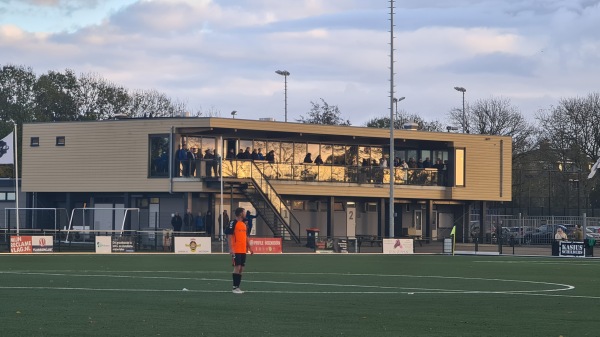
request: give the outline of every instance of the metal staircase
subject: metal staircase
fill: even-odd
[[[249,183],[240,185],[240,190],[247,198],[256,210],[258,216],[262,218],[273,233],[275,237],[281,237],[285,240],[292,240],[300,244],[300,239],[294,230],[300,231],[300,223],[293,214],[288,206],[279,195],[256,164],[250,161],[237,162],[237,178],[249,178]]]

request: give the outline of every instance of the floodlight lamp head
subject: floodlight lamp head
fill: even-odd
[[[276,70],[278,71],[274,71],[278,74],[284,76],[288,76],[291,74],[286,70]]]
[[[460,92],[465,93],[466,91],[467,90],[463,87],[457,87],[459,86],[455,87],[454,88],[454,89]]]

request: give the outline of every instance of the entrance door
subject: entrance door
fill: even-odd
[[[423,214],[421,209],[419,209],[414,211],[414,235],[418,236],[422,236],[423,220]]]
[[[394,238],[398,238],[405,234],[402,229],[402,218],[403,204],[394,204]]]
[[[149,228],[152,228],[156,230],[159,226],[159,218],[158,220],[160,210],[159,205],[158,203],[150,203],[149,206]]]
[[[432,213],[431,226],[431,235],[433,240],[437,240],[438,226],[438,215],[437,211],[433,211]]]

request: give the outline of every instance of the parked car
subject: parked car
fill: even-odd
[[[512,232],[511,233],[511,228],[507,227],[502,227],[501,242],[503,245],[507,245],[511,243],[510,242],[511,237],[514,238],[514,236]],[[496,236],[495,232],[491,234],[492,239],[492,243],[494,244],[498,243]]]
[[[512,237],[516,240],[519,241],[525,237],[528,234],[532,233],[534,230],[534,228],[529,226],[525,226],[521,227],[509,227],[510,232]]]
[[[586,228],[592,231],[592,232],[599,233],[600,235],[600,226],[587,226]]]
[[[559,227],[566,233],[569,240],[575,240],[575,232],[578,225],[570,224],[544,224],[539,227],[533,231],[524,235],[524,243],[529,244],[549,244],[554,241],[554,237],[556,233],[556,231]],[[595,239],[596,241],[600,241],[600,233],[595,232],[588,227],[586,230],[586,239]]]
[[[569,236],[570,232],[569,228],[573,230],[575,225],[567,224],[543,224],[532,232],[528,233],[524,236],[524,243],[529,244],[549,244],[554,241],[554,238],[556,231],[559,227]]]

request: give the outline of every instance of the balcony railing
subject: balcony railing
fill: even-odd
[[[264,161],[253,161],[267,179],[292,181],[370,184],[390,184],[390,169],[377,166],[354,166],[332,165],[299,164],[279,163],[271,163]],[[405,169],[398,167],[393,169],[395,176],[395,185],[441,186],[445,186],[446,170],[440,171],[434,168],[415,168]],[[219,171],[217,161],[194,160],[192,161],[182,161],[181,166],[190,165],[180,170],[180,176],[188,177],[203,178],[217,176]],[[225,160],[222,163],[222,171],[223,177],[238,178],[249,178],[251,174],[249,165],[242,164],[249,161]]]

